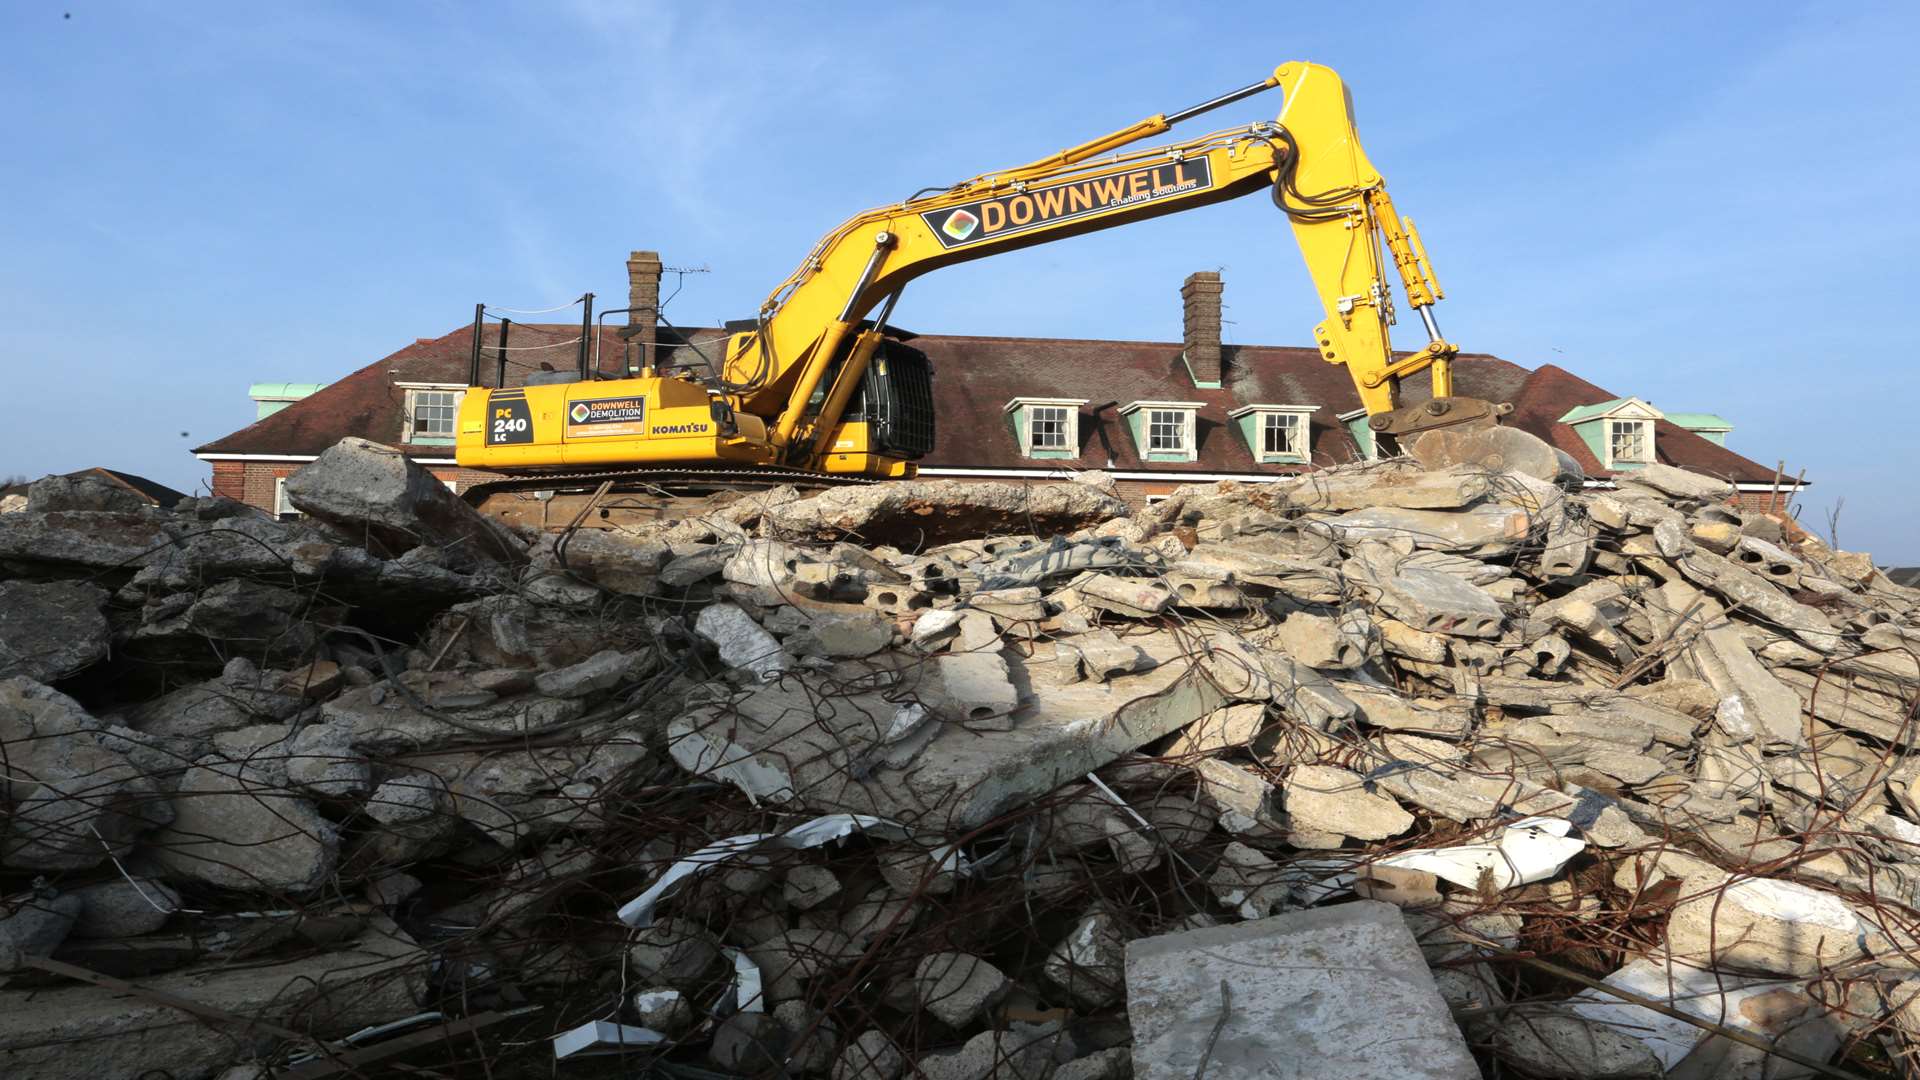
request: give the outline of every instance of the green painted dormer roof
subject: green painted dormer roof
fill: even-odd
[[[1625,404],[1630,399],[1624,398],[1617,398],[1599,403],[1575,407],[1559,418],[1560,423],[1575,424],[1607,414]]]

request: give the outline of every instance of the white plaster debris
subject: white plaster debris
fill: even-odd
[[[1748,1001],[1776,991],[1798,989],[1799,983],[1770,980],[1742,979],[1718,972],[1644,958],[1632,961],[1602,981],[1610,986],[1658,1001],[1700,1019],[1756,1034],[1766,1034],[1741,1006]],[[1709,1033],[1687,1022],[1593,989],[1571,998],[1571,1011],[1648,1045],[1666,1069],[1671,1072]]]
[[[577,1056],[591,1056],[640,1051],[668,1042],[669,1036],[651,1029],[632,1026],[599,1019],[583,1024],[554,1036],[552,1042],[555,1059],[564,1059]]]
[[[831,814],[818,817],[780,833],[742,834],[715,842],[674,863],[646,890],[619,908],[615,915],[628,926],[643,929],[651,925],[653,911],[660,901],[673,894],[686,879],[763,847],[775,847],[799,849],[816,847],[859,833],[870,833],[894,840],[904,839],[910,834],[904,827],[882,818],[853,814]]]

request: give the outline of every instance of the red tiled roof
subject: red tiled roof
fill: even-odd
[[[138,475],[101,467],[93,467],[60,474],[70,478],[90,477],[132,492],[148,502],[163,508],[170,508],[187,496],[180,491]],[[30,481],[0,488],[0,495],[26,494],[31,486]]]
[[[317,455],[349,434],[399,447],[413,456],[451,457],[452,446],[413,446],[402,442],[406,394],[401,382],[467,385],[472,328],[465,326],[440,337],[419,340],[238,431],[194,449],[195,454]],[[527,374],[545,364],[562,371],[573,369],[577,356],[578,325],[514,324],[509,335],[508,386],[522,385]],[[601,330],[602,363],[617,368],[625,343],[617,337],[618,326]],[[497,371],[492,332],[483,336],[482,379],[491,384]]]
[[[1572,427],[1557,421],[1575,407],[1613,400],[1621,396],[1603,389],[1555,365],[1547,364],[1535,370],[1512,399],[1515,409],[1506,422],[1547,439],[1576,459],[1591,477],[1610,475]],[[1662,419],[1655,424],[1655,454],[1658,461],[1739,483],[1761,483],[1773,480],[1773,470]]]
[[[1323,465],[1354,460],[1359,451],[1336,416],[1361,407],[1348,373],[1305,347],[1227,346],[1224,386],[1215,390],[1194,387],[1176,343],[921,334],[906,344],[925,353],[933,365],[939,429],[934,450],[920,464],[948,468],[1106,468],[1173,473],[1254,473],[1298,470],[1299,466],[1258,465],[1226,414],[1246,404],[1318,405],[1309,422],[1313,463]],[[405,393],[399,382],[466,384],[472,328],[463,327],[438,338],[421,339],[260,421],[196,449],[195,453],[315,456],[348,434],[366,437],[423,457],[450,457],[451,446],[410,446],[402,442]],[[1532,371],[1497,357],[1464,353],[1455,364],[1456,393],[1516,405],[1507,423],[1541,436],[1576,458],[1592,477],[1608,475],[1577,434],[1557,420],[1571,408],[1619,397],[1551,364]],[[1004,409],[1015,396],[1087,399],[1080,416],[1080,453],[1075,459],[1038,461],[1021,456]],[[1198,459],[1187,463],[1142,462],[1117,410],[1136,400],[1202,401],[1196,425]],[[1664,420],[1655,427],[1659,460],[1741,482],[1765,482],[1773,471]],[[518,385],[543,362],[560,371],[573,368],[578,325],[516,324],[511,331],[507,385]],[[620,368],[625,344],[609,326],[600,337],[603,370]],[[662,363],[698,363],[696,358],[663,328]],[[1429,396],[1425,379],[1415,376],[1403,389],[1403,401],[1416,404]],[[682,330],[715,357],[716,329]],[[482,381],[493,382],[495,361],[489,332],[482,364]]]
[[[1220,389],[1197,389],[1187,371],[1180,344],[1157,342],[921,335],[910,342],[933,362],[940,427],[935,450],[921,463],[928,466],[1013,468],[1058,467],[1249,473],[1298,470],[1299,466],[1259,465],[1226,414],[1248,404],[1319,405],[1308,421],[1313,461],[1321,465],[1354,460],[1358,451],[1338,416],[1361,406],[1347,372],[1304,347],[1228,346],[1228,372]],[[1051,397],[1089,400],[1080,411],[1080,454],[1073,460],[1037,461],[1023,457],[1011,434],[1004,407],[1015,397]],[[1189,463],[1142,462],[1117,411],[1132,402],[1150,399],[1204,402],[1196,418],[1197,460]],[[1456,366],[1456,391],[1474,396],[1503,395],[1527,375],[1525,370],[1493,356],[1467,355]],[[1425,400],[1427,391],[1408,386],[1408,401]]]

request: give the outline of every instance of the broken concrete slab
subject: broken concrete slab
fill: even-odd
[[[236,1060],[267,1054],[281,1038],[268,1027],[247,1025],[249,1019],[329,1038],[419,1012],[413,995],[424,986],[427,957],[395,924],[381,918],[365,933],[318,953],[284,961],[235,965],[220,963],[140,979],[144,986],[242,1019],[232,1023],[191,1015],[152,997],[121,994],[103,1002],[99,987],[79,986],[0,992],[0,1074],[23,1077],[132,1077],[159,1070],[176,1077],[208,1077]]]
[[[529,560],[524,544],[503,526],[467,505],[433,474],[397,449],[351,436],[334,445],[286,479],[285,494],[296,508],[396,556],[423,544],[435,548],[448,567],[467,570],[495,567],[519,567]]]
[[[1547,482],[1576,484],[1585,479],[1584,470],[1571,456],[1532,434],[1513,427],[1495,427],[1477,430],[1443,429],[1426,432],[1415,439],[1411,451],[1414,458],[1430,471],[1460,466],[1470,466],[1489,473],[1521,473]]]
[[[914,977],[915,994],[920,1005],[950,1027],[963,1028],[1006,995],[1011,986],[1005,974],[992,964],[976,956],[960,952],[935,952],[924,957],[916,967]]]
[[[849,666],[836,680],[842,691],[830,698],[801,678],[731,696],[725,703],[699,706],[671,720],[666,733],[669,752],[688,772],[730,782],[760,799],[797,804],[822,812],[845,811],[877,815],[916,828],[923,822],[944,831],[973,827],[1081,776],[1154,739],[1169,734],[1225,702],[1217,684],[1188,664],[1168,664],[1105,684],[1082,683],[1035,693],[1025,663],[1010,657],[1009,674],[1023,704],[1012,716],[1010,730],[969,731],[950,724],[925,724],[905,741],[882,745],[904,705],[896,699],[901,676]],[[912,752],[899,766],[884,765],[897,746]],[[844,689],[864,678],[874,690],[848,694]]]
[[[1296,829],[1341,835],[1366,840],[1379,840],[1399,835],[1412,827],[1414,819],[1391,798],[1372,792],[1366,778],[1344,769],[1321,765],[1303,765],[1294,768],[1282,786],[1289,823]]]
[[[580,716],[587,709],[584,699],[560,699],[531,693],[497,698],[489,692],[474,695],[474,688],[459,675],[436,673],[419,677],[410,671],[397,680],[349,690],[321,707],[324,720],[349,726],[352,744],[365,751],[396,752],[428,746],[484,742],[503,737],[526,736],[551,731]]]
[[[578,698],[612,688],[627,677],[637,658],[631,654],[609,649],[599,652],[577,664],[539,674],[534,681],[535,688],[543,695],[556,698]]]
[[[849,1042],[834,1062],[830,1080],[897,1080],[905,1064],[905,1057],[882,1031],[868,1030]]]
[[[761,523],[779,536],[831,540],[854,536],[869,544],[891,543],[918,549],[956,539],[1032,530],[1048,534],[1063,533],[1127,514],[1127,505],[1115,496],[1085,484],[1010,485],[997,483],[931,480],[898,482],[834,488],[812,496],[765,509]]]
[[[22,676],[0,680],[0,750],[6,761],[5,777],[0,779],[0,803],[8,812],[0,847],[0,864],[26,870],[72,870],[96,866],[109,858],[125,856],[141,835],[173,819],[173,805],[162,796],[158,784],[125,753],[124,740],[109,733],[71,697]]]
[[[175,880],[242,890],[307,893],[319,888],[331,875],[338,859],[338,831],[332,822],[321,816],[309,801],[294,796],[247,766],[205,759],[183,773],[174,799],[174,822],[151,837],[151,852],[156,865]]]
[[[1509,506],[1490,503],[1455,512],[1381,507],[1350,511],[1325,523],[1345,544],[1357,544],[1366,540],[1410,538],[1416,548],[1442,551],[1496,553],[1526,539],[1532,528],[1532,517],[1525,511]]]
[[[1498,602],[1482,590],[1453,575],[1414,565],[1405,565],[1399,556],[1373,545],[1342,565],[1348,576],[1371,586],[1378,594],[1379,607],[1403,623],[1423,632],[1485,639],[1498,636],[1505,616]]]
[[[731,603],[717,603],[702,609],[695,621],[695,631],[717,649],[723,662],[729,666],[748,670],[763,681],[775,680],[792,667],[792,661],[783,650],[779,641],[766,631],[739,606]]]
[[[109,597],[108,591],[87,583],[67,581],[39,583],[16,580],[0,582],[0,678],[24,676],[46,684],[71,676],[106,656],[110,642],[109,626],[101,610]]]
[[[1321,670],[1349,670],[1363,665],[1369,659],[1370,643],[1366,621],[1322,615],[1304,611],[1294,611],[1273,631],[1269,644],[1306,666]]]
[[[1137,940],[1126,947],[1128,1014],[1134,1037],[1134,1076],[1140,1080],[1190,1080],[1198,1072],[1216,1080],[1349,1078],[1471,1080],[1481,1075],[1398,908],[1373,900]]]
[[[1861,956],[1861,922],[1838,896],[1794,882],[1721,873],[1686,879],[1681,898],[1669,918],[1667,944],[1675,958],[1703,967],[1719,966],[1778,975],[1806,977]]]
[[[1093,573],[1076,578],[1070,586],[1091,606],[1130,618],[1147,618],[1162,612],[1174,602],[1174,593],[1166,583],[1157,579],[1141,578],[1128,578],[1106,573]]]
[[[1710,502],[1719,502],[1733,495],[1733,485],[1724,480],[1657,462],[1650,462],[1625,474],[1624,480],[1633,484],[1642,485],[1664,494],[1681,498]]]

